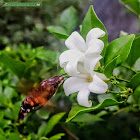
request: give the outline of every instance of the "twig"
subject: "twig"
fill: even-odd
[[[62,128],[66,131],[66,133],[72,137],[76,140],[80,140],[79,139],[76,135],[71,132],[63,125],[62,124]]]
[[[116,80],[123,81],[129,83],[131,81],[125,80],[127,79],[117,78],[116,76]]]

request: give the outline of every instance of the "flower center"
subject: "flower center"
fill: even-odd
[[[87,82],[92,82],[93,80],[94,79],[90,76],[87,77]]]

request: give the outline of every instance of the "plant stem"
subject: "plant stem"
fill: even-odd
[[[62,128],[66,131],[66,133],[72,137],[73,139],[78,140],[80,139],[76,136],[76,135],[71,132],[63,125],[62,124]]]
[[[127,92],[125,91],[121,91],[117,92],[113,91],[108,91],[108,93],[112,93],[119,94],[125,94]]]
[[[110,91],[108,92],[111,93],[120,94],[120,92]]]
[[[137,73],[135,70],[130,67],[129,67],[122,65],[121,67],[127,68],[128,69],[134,72],[135,73]]]
[[[116,77],[117,80],[123,81],[128,83],[131,82],[125,79],[119,78]]]

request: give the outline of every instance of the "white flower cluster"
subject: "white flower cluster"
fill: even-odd
[[[88,100],[90,92],[99,94],[107,92],[108,86],[103,80],[107,79],[105,75],[94,71],[92,71],[100,65],[100,64],[99,60],[102,59],[101,53],[104,47],[104,44],[102,40],[101,40],[97,38],[102,37],[106,34],[105,33],[104,31],[98,28],[92,28],[88,33],[86,37],[86,43],[85,41],[79,33],[75,31],[71,34],[65,42],[66,47],[69,49],[61,54],[59,58],[61,68],[64,68],[65,72],[71,77],[66,80],[63,85],[65,93],[67,96],[75,92],[78,92],[77,99],[78,102],[81,106],[90,107],[92,106],[92,102]]]

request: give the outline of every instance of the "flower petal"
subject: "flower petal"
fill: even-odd
[[[88,73],[85,68],[84,66],[84,62],[78,62],[77,68],[80,73],[85,74],[83,73]]]
[[[85,89],[80,90],[77,96],[77,100],[79,104],[80,105],[86,107],[91,107],[92,106],[92,102],[88,100],[90,93],[90,92],[87,88],[83,88]]]
[[[100,55],[97,55],[93,56],[89,56],[85,58],[84,66],[86,70],[87,71],[91,74],[92,74],[95,67],[97,63],[101,58],[102,60],[102,56]]]
[[[87,88],[89,84],[86,80],[86,79],[78,77],[71,77],[66,80],[65,81],[63,85],[63,86],[66,96],[69,96],[71,94],[81,90],[81,89],[86,88]]]
[[[66,50],[68,51],[64,51],[59,57],[60,67],[63,68],[64,68],[69,61],[73,61],[78,60],[81,56],[82,58],[83,53],[79,52],[81,51],[73,50]]]
[[[97,55],[101,54],[102,51],[104,47],[104,44],[102,40],[98,39],[93,39],[89,42],[87,51],[85,53],[86,56]]]
[[[78,58],[77,60],[68,62],[65,68],[64,69],[66,73],[70,76],[74,76],[80,73],[79,72],[77,69]]]
[[[91,92],[99,94],[104,93],[107,91],[108,87],[109,86],[96,75],[94,75],[93,78],[93,82],[90,83],[88,87],[88,88],[90,91]]]
[[[92,39],[96,39],[100,37],[103,37],[105,34],[105,32],[99,28],[95,28],[91,29],[88,33],[86,37],[86,42],[87,46],[88,44]]]
[[[74,31],[67,39],[65,42],[65,44],[67,47],[67,48],[71,49],[75,49],[81,51],[85,51],[87,48],[85,41],[82,37],[78,32]]]
[[[95,74],[102,80],[107,80],[107,77],[103,74],[98,72],[94,72],[94,76]]]

